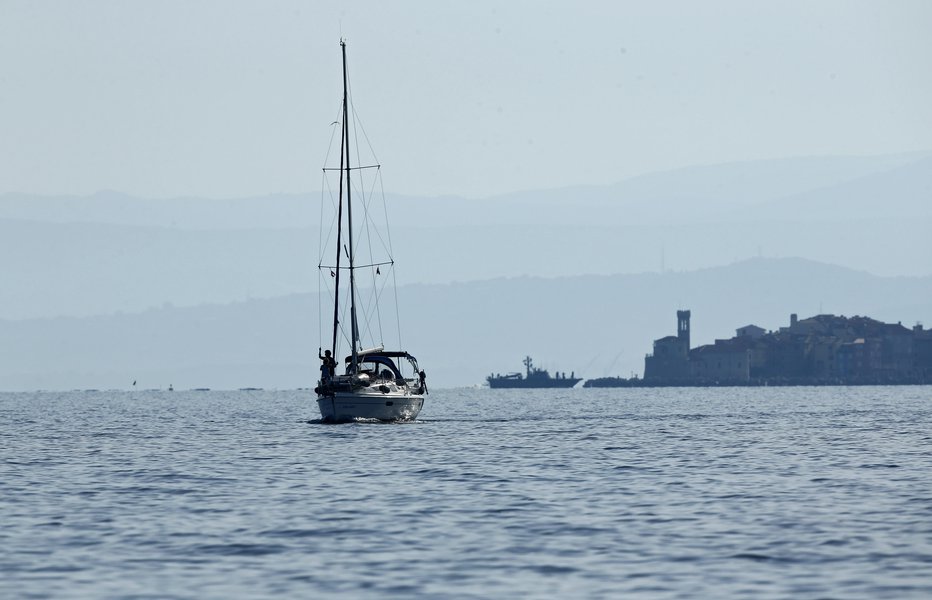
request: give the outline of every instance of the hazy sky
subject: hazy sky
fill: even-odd
[[[85,194],[108,188],[146,196],[198,195],[216,197],[320,190],[320,169],[340,99],[339,38],[347,38],[355,105],[385,169],[385,189],[398,193],[480,195],[591,182],[610,183],[635,174],[693,164],[803,155],[891,153],[932,149],[932,1],[669,2],[422,2],[66,1],[0,0],[0,192]]]

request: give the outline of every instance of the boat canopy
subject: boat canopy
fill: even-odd
[[[380,356],[390,358],[405,358],[409,360],[416,360],[414,356],[405,351],[385,351],[378,349],[377,350],[365,351],[360,352],[357,356],[359,361],[362,361],[376,356]],[[345,362],[348,363],[352,362],[352,355],[345,357]]]
[[[403,358],[408,360],[417,375],[418,370],[416,358],[405,351],[391,351],[373,350],[366,352],[362,352],[357,355],[357,360],[360,365],[368,363],[373,367],[363,367],[363,371],[370,370],[375,372],[379,372],[382,366],[388,368],[391,372],[395,379],[403,378],[400,368],[393,359],[398,358]],[[346,356],[345,361],[348,375],[351,368],[352,356]]]

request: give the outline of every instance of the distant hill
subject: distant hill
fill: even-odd
[[[801,259],[749,259],[726,266],[693,271],[604,276],[596,275],[554,278],[501,278],[465,283],[407,285],[399,289],[405,347],[416,354],[427,371],[432,388],[480,384],[489,373],[521,370],[521,358],[530,353],[538,366],[589,377],[642,374],[644,354],[650,352],[652,340],[675,332],[675,309],[692,309],[693,346],[732,336],[736,328],[753,323],[769,330],[788,324],[792,311],[803,318],[820,313],[869,316],[883,321],[932,324],[932,277],[884,277]],[[318,310],[314,295],[298,294],[276,298],[182,308],[168,306],[138,313],[91,317],[0,321],[0,390],[128,387],[136,379],[141,387],[210,387],[216,389],[246,387],[312,387],[317,376]]]
[[[748,258],[797,256],[883,275],[932,275],[932,158],[927,153],[895,156],[800,158],[692,167],[637,177],[616,184],[524,192],[485,199],[389,197],[393,225],[391,233],[400,284],[443,284],[523,275],[550,278],[582,275],[694,270]],[[9,194],[0,197],[0,270],[6,283],[0,287],[0,318],[12,319],[134,312],[168,303],[189,306],[316,292],[320,233],[318,195],[282,195],[226,200],[187,198],[147,200],[104,191],[89,198],[48,198]]]
[[[878,220],[902,218],[930,218],[932,212],[932,158],[926,158],[916,162],[883,171],[868,174],[828,186],[802,191],[731,214],[732,219],[780,220],[797,220],[803,217],[817,221],[854,220]]]
[[[558,225],[583,226],[592,224],[595,215],[609,216],[621,226],[626,222],[718,219],[723,212],[741,208],[766,207],[778,200],[798,198],[801,202],[807,194],[835,201],[848,197],[847,185],[852,185],[863,194],[884,192],[882,199],[905,194],[912,207],[910,214],[930,215],[930,206],[914,193],[928,191],[932,152],[893,155],[804,157],[694,166],[633,177],[611,185],[580,185],[556,189],[530,190],[478,199],[468,199],[455,196],[417,197],[387,194],[397,223],[429,228],[456,225]],[[108,189],[89,196],[42,196],[14,193],[0,194],[0,219],[54,223],[90,223],[129,226],[199,230],[236,230],[304,228],[316,230],[321,192],[317,189],[305,194],[269,194],[264,196],[220,199],[190,197],[168,198],[139,198]],[[876,180],[878,189],[868,189],[861,183]],[[752,211],[742,218],[758,218]]]

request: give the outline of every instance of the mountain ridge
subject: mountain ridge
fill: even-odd
[[[587,186],[481,199],[388,197],[396,273],[400,284],[470,281],[520,274],[547,277],[696,269],[755,256],[797,256],[885,275],[924,275],[932,272],[932,202],[932,160],[927,153],[888,156],[799,158],[694,167],[640,176],[610,186]],[[94,202],[78,198],[33,202],[34,198],[0,197],[0,269],[9,284],[0,287],[0,317],[13,318],[133,311],[169,302],[182,306],[315,291],[321,234],[319,199],[306,195],[271,194],[253,199],[137,201],[117,192],[104,192]]]
[[[405,348],[417,355],[434,388],[480,384],[489,373],[519,370],[521,357],[529,353],[541,367],[591,378],[642,373],[644,353],[650,353],[652,340],[675,332],[675,310],[692,309],[694,346],[731,336],[735,328],[752,323],[773,330],[788,323],[790,312],[805,317],[820,313],[868,316],[890,322],[932,322],[932,277],[883,277],[804,259],[771,259],[761,258],[695,271],[657,273],[500,278],[474,282],[408,285],[398,288]],[[315,295],[291,294],[279,297],[192,307],[164,307],[128,314],[0,322],[0,390],[126,387],[137,378],[144,387],[281,388],[313,387],[317,372],[317,351],[330,332],[320,333],[318,322],[328,323],[329,307],[319,314]]]
[[[717,198],[724,189],[736,188],[726,194],[747,200],[772,201],[804,192],[826,189],[840,183],[899,169],[917,163],[929,163],[931,151],[871,156],[824,156],[780,158],[693,165],[632,176],[610,184],[581,184],[548,189],[530,189],[478,198],[467,198],[454,195],[420,196],[386,193],[392,202],[400,204],[406,212],[401,219],[415,218],[427,207],[441,205],[455,211],[458,220],[474,215],[477,207],[515,203],[519,206],[529,203],[544,206],[571,201],[574,207],[581,200],[584,205],[614,203],[619,195],[631,201],[646,197],[653,201],[659,198]],[[50,195],[9,192],[0,194],[0,217],[49,222],[131,224],[200,229],[284,228],[310,225],[313,221],[320,192],[281,193],[225,198],[201,198],[190,196],[158,198],[141,197],[115,190],[101,190],[88,196]],[[238,221],[229,221],[234,216],[219,209],[241,211]],[[137,214],[126,214],[127,207]],[[669,217],[668,213],[661,212],[658,216]]]

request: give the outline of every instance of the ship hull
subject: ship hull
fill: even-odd
[[[322,420],[326,422],[350,422],[360,420],[375,420],[389,422],[410,421],[416,419],[423,406],[424,400],[423,396],[415,394],[396,394],[368,393],[367,389],[365,393],[337,393],[326,396],[319,396],[317,400]]]
[[[524,379],[489,379],[488,382],[491,389],[538,389],[561,388],[572,388],[582,380],[578,378],[566,378],[562,379],[555,379],[543,381],[536,381]]]

